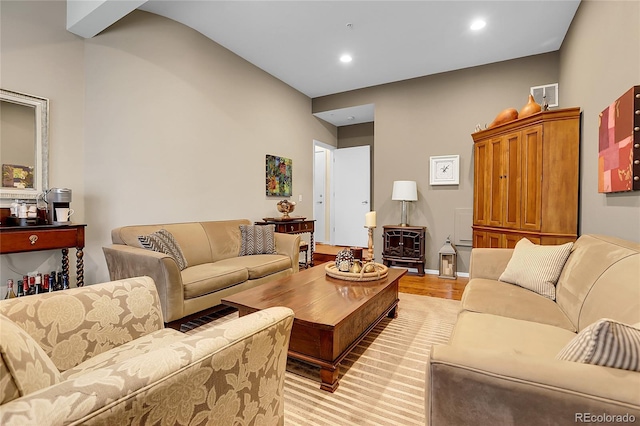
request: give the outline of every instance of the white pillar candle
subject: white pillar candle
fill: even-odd
[[[366,213],[365,218],[365,226],[368,227],[376,227],[376,213],[375,211],[371,211]]]

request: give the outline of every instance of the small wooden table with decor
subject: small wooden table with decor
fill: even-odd
[[[16,226],[6,227],[4,226],[0,227],[0,254],[20,253],[45,250],[62,249],[62,273],[69,274],[69,260],[68,256],[69,248],[76,248],[76,262],[77,286],[81,288],[84,284],[84,276],[83,249],[85,245],[85,224],[69,224],[67,225]]]
[[[386,316],[395,318],[397,314],[399,279],[406,273],[406,269],[389,269],[387,277],[379,280],[362,282],[341,280],[327,275],[325,271],[325,265],[319,265],[300,272],[224,298],[221,303],[238,309],[240,317],[259,310],[277,306],[285,306],[291,308],[295,314],[288,356],[320,367],[321,389],[331,392],[335,391],[339,384],[339,365],[349,352]]]
[[[304,267],[313,266],[314,242],[314,226],[315,220],[306,220],[306,218],[300,217],[291,217],[287,218],[283,217],[277,218],[263,218],[263,222],[255,222],[256,225],[264,225],[273,224],[275,227],[275,232],[291,234],[295,234],[310,233],[310,240],[308,244],[302,244],[301,241],[300,251],[305,253]]]

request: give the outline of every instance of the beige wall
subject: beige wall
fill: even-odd
[[[418,201],[410,204],[409,221],[410,225],[427,226],[427,269],[437,269],[438,252],[448,236],[454,237],[454,209],[459,208],[471,208],[473,203],[472,134],[476,124],[489,124],[501,110],[510,107],[519,109],[527,103],[530,86],[558,82],[558,52],[415,79],[314,99],[312,111],[317,112],[357,105],[375,103],[374,143],[375,147],[373,184],[374,188],[374,203],[379,225],[375,232],[375,246],[381,247],[381,225],[400,223],[401,203],[391,200],[392,184],[394,180],[415,180],[418,185]],[[460,154],[460,186],[429,186],[429,156]],[[459,247],[459,272],[468,271],[470,248]]]
[[[84,86],[85,76],[83,63],[84,57],[84,40],[65,30],[66,3],[57,1],[11,1],[1,0],[0,5],[0,86],[5,89],[48,98],[50,102],[49,153],[49,187],[67,187],[73,190],[73,206],[76,220],[85,222],[84,205]],[[0,279],[3,286],[7,278],[16,278],[26,272],[38,270],[49,271],[59,266],[61,256],[59,252],[46,251],[43,252],[6,255],[0,256]]]
[[[601,1],[583,0],[561,49],[560,62],[560,91],[563,101],[582,107],[581,198],[581,233],[598,233],[612,235],[640,242],[640,191],[606,195],[597,193],[598,114],[630,88],[640,84],[640,1]]]
[[[313,139],[336,146],[337,129],[311,116],[311,100],[186,26],[146,12],[134,12],[96,37],[86,41],[65,31],[65,2],[2,2],[2,87],[51,98],[51,124],[50,186],[66,186],[73,189],[73,206],[77,211],[74,220],[87,223],[87,247],[85,251],[85,276],[88,284],[106,280],[108,275],[101,247],[110,243],[110,230],[120,225],[239,218],[255,220],[278,214],[275,203],[280,199],[265,196],[265,154],[271,154],[293,158],[293,200],[304,195],[295,212],[311,217]],[[36,268],[44,261],[33,256],[51,257],[51,253],[3,256],[3,278],[9,263],[22,273]],[[41,55],[36,62],[32,58],[32,53]],[[60,256],[54,255],[54,267]]]

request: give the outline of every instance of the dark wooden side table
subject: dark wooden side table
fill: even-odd
[[[76,248],[77,287],[82,287],[84,282],[83,249],[85,245],[85,224],[70,224],[68,225],[15,226],[7,227],[0,227],[0,254],[5,254],[47,250],[58,249],[62,249],[62,272],[68,274],[69,270],[68,248]]]
[[[426,227],[410,226],[388,226],[383,226],[383,251],[382,255],[384,265],[389,266],[393,266],[412,267],[417,268],[419,276],[424,276],[425,248],[425,243]]]
[[[271,224],[275,225],[275,232],[291,234],[297,234],[310,233],[310,240],[307,248],[305,252],[305,260],[308,260],[308,264],[304,266],[313,266],[314,242],[314,228],[315,220],[297,219],[283,220],[280,218],[266,218],[261,222],[255,222],[256,225],[264,225]]]

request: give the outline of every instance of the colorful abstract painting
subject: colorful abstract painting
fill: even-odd
[[[634,151],[633,147],[634,141],[634,120],[639,120],[634,113],[634,104],[636,100],[634,94],[639,93],[640,86],[636,86],[628,91],[599,114],[599,146],[598,169],[598,193],[608,193],[630,191],[640,188],[638,180],[638,170],[634,170]]]
[[[292,160],[287,158],[270,155],[266,155],[266,196],[283,196],[288,197],[292,195]]]

